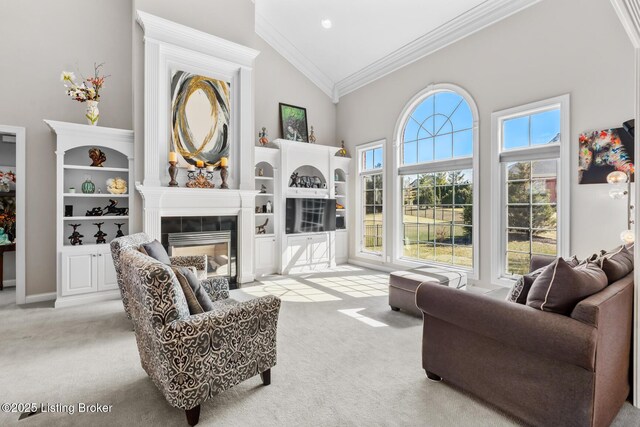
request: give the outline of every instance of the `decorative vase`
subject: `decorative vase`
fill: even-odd
[[[83,183],[81,188],[83,193],[88,194],[93,194],[95,191],[95,184],[92,182],[90,177],[89,176]]]
[[[95,126],[97,125],[99,118],[99,116],[98,101],[87,101],[86,117],[88,121],[88,124]]]

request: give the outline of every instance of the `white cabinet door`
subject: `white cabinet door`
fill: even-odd
[[[324,269],[329,267],[330,254],[328,238],[328,235],[324,234],[320,235],[314,235],[309,238],[309,252],[311,268],[315,270],[320,269]]]
[[[335,231],[335,262],[338,264],[346,263],[348,260],[348,233],[345,231]]]
[[[297,272],[302,271],[308,267],[309,263],[309,252],[308,248],[309,244],[309,236],[299,236],[295,237],[287,237],[287,254],[284,272]]]
[[[97,291],[96,278],[96,261],[97,255],[94,253],[83,254],[61,253],[62,269],[62,286],[61,290],[62,296],[67,296],[95,292]]]
[[[97,254],[97,291],[103,291],[118,289],[117,276],[110,250],[100,250]]]
[[[255,238],[255,256],[256,274],[264,275],[265,274],[271,274],[275,273],[277,269],[276,262],[276,241],[274,237],[260,238]]]

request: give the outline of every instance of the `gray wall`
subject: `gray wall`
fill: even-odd
[[[0,15],[4,19],[0,28],[0,63],[5,64],[0,82],[0,124],[26,127],[28,177],[26,193],[26,294],[30,295],[56,291],[55,194],[55,136],[41,120],[48,119],[83,123],[85,105],[67,98],[59,78],[62,69],[87,74],[92,73],[93,62],[106,62],[105,71],[112,76],[106,82],[100,106],[100,126],[132,128],[131,63],[131,0],[61,0],[57,1],[27,0],[15,1],[1,0]],[[90,17],[90,23],[85,23],[81,17]]]
[[[580,131],[620,126],[623,121],[633,117],[634,59],[632,47],[609,1],[554,0],[545,1],[383,78],[342,98],[338,106],[338,139],[345,139],[352,154],[356,145],[382,138],[387,138],[387,188],[391,190],[392,151],[393,131],[401,110],[414,95],[431,83],[449,82],[463,87],[474,97],[480,112],[480,163],[481,172],[480,193],[480,254],[490,254],[490,212],[491,112],[567,93],[571,93],[571,252],[583,257],[601,248],[611,248],[619,243],[619,232],[626,228],[624,202],[610,200],[606,185],[577,185],[577,141]],[[480,279],[486,284],[490,279],[490,257],[482,256],[480,262]],[[386,201],[388,220],[393,212],[391,194],[388,189]],[[390,219],[387,223],[387,236],[394,236]],[[356,258],[356,245],[351,244],[350,257]],[[355,229],[349,233],[354,243]],[[356,223],[353,209],[351,223]],[[594,24],[601,30],[593,31]],[[352,182],[352,195],[356,187]]]

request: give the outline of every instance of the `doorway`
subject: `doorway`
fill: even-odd
[[[26,173],[26,130],[22,127],[0,125],[0,259],[2,263],[0,267],[1,293],[10,293],[15,286],[15,300],[18,305],[26,303],[25,240],[25,225],[26,187],[25,183]]]

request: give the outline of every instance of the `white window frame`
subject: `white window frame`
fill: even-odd
[[[385,171],[386,167],[386,139],[381,139],[356,146],[356,157],[357,163],[356,168],[356,225],[357,223],[356,231],[357,253],[359,257],[377,261],[383,261],[386,256],[386,238],[387,198],[386,191],[387,193],[386,175]],[[376,175],[382,173],[383,208],[382,215],[382,251],[379,253],[367,251],[363,249],[363,228],[364,220],[363,215],[364,201],[362,196],[363,190],[362,186],[363,176],[370,175]],[[368,170],[363,170],[362,160],[364,152],[375,148],[382,148],[382,167]]]
[[[570,110],[570,94],[547,99],[495,112],[491,115],[492,127],[492,148],[491,171],[492,188],[491,195],[492,216],[491,223],[491,279],[493,284],[508,287],[513,285],[515,278],[504,274],[506,265],[505,257],[507,240],[506,233],[506,212],[504,208],[506,201],[506,195],[504,190],[505,170],[503,163],[507,162],[540,160],[549,159],[559,159],[557,175],[557,224],[558,256],[567,257],[570,252],[570,177],[571,157]],[[560,108],[560,141],[556,144],[539,145],[502,151],[503,137],[503,123],[507,120],[551,110]]]
[[[392,256],[394,264],[411,268],[427,265],[431,265],[466,273],[469,279],[478,280],[480,268],[479,249],[480,210],[479,201],[480,178],[479,169],[480,164],[479,139],[479,114],[477,106],[472,96],[463,88],[454,84],[446,83],[431,84],[417,94],[406,104],[399,117],[394,131],[392,180],[393,186],[392,214],[394,235],[397,236],[391,243]],[[401,243],[403,234],[402,195],[402,175],[459,170],[472,169],[473,187],[472,203],[473,207],[472,224],[473,258],[473,268],[469,269],[459,266],[431,261],[420,261],[403,257],[403,248]],[[429,96],[446,91],[454,92],[462,97],[467,102],[472,114],[472,155],[464,158],[457,158],[413,164],[405,166],[401,164],[404,125],[416,107]]]

